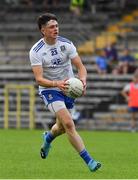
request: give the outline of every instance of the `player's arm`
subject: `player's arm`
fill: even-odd
[[[127,92],[123,90],[122,89],[121,94],[125,99],[127,102],[129,99],[129,97]]]
[[[125,86],[123,90],[122,89],[121,94],[125,99],[127,102],[129,99],[129,94],[128,96],[129,92],[129,87],[131,86],[128,85],[126,86]]]
[[[32,66],[32,68],[35,78],[36,82],[40,85],[46,87],[56,87],[56,82],[52,81],[49,80],[44,78],[43,75],[43,69],[41,65],[35,65],[37,66]]]
[[[39,83],[40,86],[49,87],[57,87],[63,91],[64,91],[65,87],[66,89],[65,81],[52,81],[47,79],[43,77],[43,69],[41,65],[34,65],[36,66],[32,66],[33,74],[34,72],[35,79],[38,85]]]
[[[83,82],[85,88],[86,86],[86,81],[87,75],[87,71],[81,60],[82,59],[78,56],[76,56],[76,57],[72,59],[72,64],[77,68],[78,72],[79,79]]]

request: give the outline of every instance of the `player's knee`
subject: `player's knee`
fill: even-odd
[[[73,121],[67,120],[69,121],[66,121],[64,125],[65,125],[65,127],[66,131],[70,131],[74,130],[75,127]]]

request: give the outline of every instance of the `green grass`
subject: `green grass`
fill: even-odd
[[[51,152],[46,160],[41,159],[39,155],[39,151],[42,141],[41,135],[43,131],[37,130],[0,130],[0,179],[133,179],[138,178],[138,133],[120,132],[115,132],[83,131],[79,132],[85,143],[86,147],[90,153],[95,159],[99,160],[102,164],[102,168],[98,171],[94,173],[90,172],[87,167],[83,161],[69,143],[65,135],[59,137],[53,142]]]

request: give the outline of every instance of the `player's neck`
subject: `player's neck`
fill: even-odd
[[[44,37],[44,41],[49,45],[54,45],[56,43],[56,39],[53,39]]]

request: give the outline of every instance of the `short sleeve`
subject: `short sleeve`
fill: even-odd
[[[130,91],[130,84],[128,84],[124,87],[123,91],[128,92]]]
[[[41,58],[39,58],[37,53],[35,51],[31,50],[30,51],[29,56],[31,64],[31,66],[38,65],[42,65],[42,62]]]
[[[69,47],[69,58],[72,59],[76,57],[77,55],[78,57],[78,53],[76,49],[76,48],[72,42],[71,43]]]

